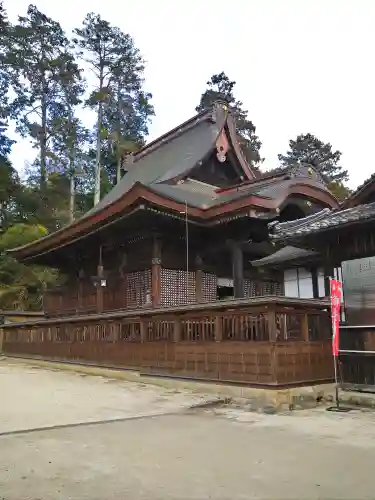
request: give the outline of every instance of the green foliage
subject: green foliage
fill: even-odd
[[[329,189],[332,193],[339,201],[343,201],[351,194],[351,190],[341,182],[331,182],[327,184]]]
[[[27,244],[46,235],[48,230],[40,225],[31,225],[20,223],[12,226],[0,235],[0,309],[41,310],[43,293],[48,285],[54,284],[58,278],[58,274],[55,270],[38,266],[27,266],[18,262],[6,253],[5,250]]]
[[[36,225],[30,225],[22,223],[14,225],[8,229],[1,235],[0,244],[0,251],[4,251],[10,249],[25,245],[43,237],[47,235],[48,233],[47,229],[40,224]]]
[[[97,14],[89,13],[84,20],[82,27],[75,30],[76,37],[73,41],[80,50],[80,56],[89,66],[96,78],[96,85],[87,99],[86,104],[97,112],[96,134],[95,173],[95,204],[100,200],[103,159],[103,149],[105,157],[111,161],[105,165],[108,179],[112,179],[115,173],[118,182],[121,174],[121,164],[124,153],[132,151],[142,144],[148,132],[148,119],[155,113],[150,103],[151,95],[143,91],[143,78],[144,62],[130,35],[126,34],[103,19]]]
[[[348,187],[343,183],[349,179],[348,171],[343,169],[340,163],[342,153],[338,150],[334,151],[330,143],[325,143],[311,133],[301,134],[294,140],[289,140],[289,149],[285,155],[279,154],[278,157],[283,167],[291,166],[297,163],[310,163],[317,169],[326,181],[328,186],[332,193],[336,196],[338,200],[342,201],[349,195],[350,191]]]
[[[199,112],[212,105],[216,100],[221,99],[225,100],[231,108],[236,120],[236,126],[238,135],[238,139],[244,154],[248,161],[253,167],[257,167],[262,160],[260,156],[260,149],[262,144],[259,138],[256,134],[256,128],[250,119],[248,119],[248,111],[243,109],[243,103],[235,98],[233,93],[236,82],[229,79],[225,72],[213,75],[207,83],[208,87],[201,97],[199,105],[196,107],[196,111]]]
[[[299,162],[304,162],[313,164],[322,175],[330,182],[341,183],[348,180],[348,173],[340,164],[341,156],[341,152],[337,150],[333,151],[331,143],[325,143],[312,134],[308,133],[306,134],[301,134],[294,140],[289,140],[289,149],[285,155],[280,154],[278,156],[282,166],[286,166],[293,165]]]
[[[19,16],[17,24],[11,27],[11,35],[12,43],[8,49],[6,60],[11,75],[12,89],[16,96],[10,104],[9,109],[10,117],[17,122],[17,131],[24,137],[29,137],[31,141],[39,151],[40,173],[40,186],[44,189],[47,181],[47,160],[49,149],[49,143],[54,130],[49,126],[49,115],[60,94],[60,81],[71,61],[71,56],[66,52],[69,42],[59,23],[46,16],[31,4],[27,11],[27,16]]]

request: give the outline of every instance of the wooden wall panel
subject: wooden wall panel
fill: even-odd
[[[136,315],[124,312],[124,318],[101,316],[79,320],[76,316],[66,321],[57,318],[52,321],[41,320],[19,326],[15,323],[3,326],[3,349],[5,353],[32,356],[39,356],[50,359],[76,360],[93,363],[134,368],[146,373],[270,386],[284,386],[296,384],[305,384],[332,379],[333,370],[330,341],[325,330],[328,324],[324,321],[320,322],[320,330],[311,330],[309,316],[326,315],[325,306],[317,301],[314,308],[305,312],[300,308],[253,303],[247,305],[239,301],[221,309],[214,308],[208,304],[198,310],[196,305],[190,311],[166,309],[165,312],[145,309]],[[144,280],[144,275],[140,278],[135,276],[135,289],[146,290],[146,286],[137,288],[138,279]],[[282,335],[277,333],[279,324],[283,325]],[[137,291],[134,300],[144,300],[138,298]]]

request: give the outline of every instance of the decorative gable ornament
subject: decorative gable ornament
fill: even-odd
[[[219,151],[216,156],[217,156],[218,161],[222,163],[224,163],[226,160],[226,155]]]
[[[229,144],[224,128],[219,135],[217,139],[216,144],[217,153],[216,155],[219,162],[224,163],[226,160],[226,155],[229,149]]]

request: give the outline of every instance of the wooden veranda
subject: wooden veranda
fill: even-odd
[[[269,296],[250,299],[234,300],[169,308],[128,310],[109,313],[40,319],[30,322],[8,324],[3,326],[3,352],[9,355],[41,357],[47,359],[77,361],[139,370],[142,374],[148,374],[226,382],[242,383],[257,386],[281,387],[331,381],[333,374],[332,366],[328,303],[320,300],[293,299]]]

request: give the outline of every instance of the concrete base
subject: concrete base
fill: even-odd
[[[264,412],[270,414],[301,409],[313,408],[322,403],[333,401],[334,393],[334,384],[322,384],[305,387],[298,387],[287,389],[275,389],[255,388],[217,383],[196,381],[181,379],[174,379],[163,377],[142,376],[139,372],[81,364],[50,361],[32,358],[7,357],[8,363],[11,359],[30,365],[77,372],[86,374],[119,379],[127,381],[153,385],[169,389],[183,390],[183,389],[198,393],[211,394],[219,397],[221,401],[225,399],[230,400],[232,404],[245,407],[250,411]]]

